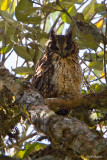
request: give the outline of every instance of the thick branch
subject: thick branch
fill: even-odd
[[[77,108],[90,109],[102,107],[100,108],[106,108],[107,106],[107,87],[105,87],[105,88],[102,92],[96,93],[87,94],[83,95],[80,95],[70,100],[68,99],[52,98],[46,98],[45,100],[45,104],[47,104],[50,108],[51,109],[55,110],[56,112],[59,109],[64,109],[64,108],[68,109],[66,108],[70,109]]]
[[[84,123],[78,120],[73,118],[69,118],[55,115],[52,111],[48,109],[48,106],[44,105],[39,105],[35,106],[31,106],[29,109],[31,116],[32,121],[36,128],[38,125],[39,130],[46,134],[49,138],[50,137],[54,147],[56,146],[58,147],[59,145],[59,150],[65,151],[70,150],[79,155],[83,155],[88,156],[94,155],[98,156],[98,155],[102,156],[101,152],[105,154],[103,155],[107,154],[106,148],[107,144],[107,141],[97,136],[93,133],[90,130]]]
[[[5,74],[4,77],[2,72],[2,77],[0,76],[0,83],[6,85],[7,88],[11,90],[11,92],[15,95],[18,100],[18,102],[21,106],[25,105],[30,113],[32,122],[38,130],[42,132],[48,137],[50,137],[51,143],[52,141],[53,148],[57,148],[60,151],[66,152],[66,154],[67,154],[69,150],[69,154],[74,153],[78,155],[93,156],[101,156],[101,158],[105,159],[107,152],[106,150],[107,142],[104,138],[99,137],[92,132],[91,131],[84,123],[76,119],[57,115],[51,110],[50,110],[48,106],[44,104],[44,101],[41,95],[39,94],[34,90],[30,87],[26,88],[22,85],[24,83],[16,83],[18,79],[15,78],[8,73],[6,78]],[[107,96],[107,89],[105,89],[102,93],[98,93],[86,95],[84,98],[83,94],[77,102],[77,98],[70,101],[69,105],[73,107],[87,107],[87,105],[91,105],[97,101],[104,107],[107,103],[105,100]],[[63,106],[66,107],[67,101],[65,101],[65,105],[63,102],[59,107]],[[54,105],[60,104],[58,99],[56,99],[58,103],[55,103],[55,101],[54,101]],[[22,91],[22,94],[19,93]],[[13,89],[13,85],[14,83],[14,87]],[[17,93],[16,91],[17,88]]]

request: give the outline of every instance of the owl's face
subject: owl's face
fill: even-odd
[[[56,53],[62,57],[63,58],[64,58],[74,53],[75,53],[75,44],[72,39],[72,32],[67,33],[69,34],[63,35],[56,35],[54,31],[52,30],[51,29],[50,36],[50,37],[47,43],[46,44],[46,48],[48,52],[52,52]]]

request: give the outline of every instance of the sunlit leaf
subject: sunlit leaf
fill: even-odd
[[[13,47],[13,43],[11,43],[1,49],[0,50],[0,54],[5,54],[9,52],[12,48]]]
[[[75,16],[77,12],[76,9],[77,8],[73,5],[68,8],[68,12],[70,15],[71,16]]]
[[[101,75],[102,78],[105,79],[105,75],[104,70]]]
[[[0,10],[7,10],[8,9],[11,2],[11,0],[0,0]]]
[[[24,75],[28,75],[26,74],[30,75],[33,75],[34,73],[33,69],[30,67],[18,67],[15,69],[12,70],[17,74]]]
[[[57,32],[57,34],[61,34],[64,28],[64,24],[62,25],[61,25]]]
[[[94,3],[95,5],[96,0],[91,0],[91,1],[84,9],[82,13],[83,13],[84,17],[84,19],[90,19],[95,12],[94,7]]]
[[[104,86],[99,84],[96,84],[95,87],[95,91],[98,92],[99,92],[104,89]]]
[[[97,92],[99,92],[103,90],[104,89],[104,85],[96,83],[94,83],[93,85],[92,83],[90,90],[92,88],[93,89]]]
[[[94,62],[90,62],[89,67],[97,70],[102,70],[103,68],[103,62],[95,61]]]
[[[94,72],[96,76],[100,78],[102,73],[103,73],[103,70],[100,70],[94,69]]]
[[[96,54],[92,53],[89,53],[85,52],[84,55],[84,59],[88,61],[96,60]]]
[[[50,16],[54,22],[60,13],[61,12],[57,11],[55,12],[50,13]]]
[[[104,22],[104,18],[102,18],[95,23],[95,25],[98,27],[96,28],[102,29],[103,27]]]
[[[81,93],[82,94],[86,94],[86,90],[82,90]]]
[[[45,44],[47,41],[47,39],[45,38],[41,38],[40,40],[40,44],[44,49]]]
[[[66,13],[61,13],[61,17],[63,21],[64,22],[69,23],[70,25],[71,21],[70,15],[71,17],[76,15],[77,12],[75,7],[76,6],[72,5],[68,8],[67,12],[69,13],[69,17]]]
[[[19,151],[17,155],[19,158],[23,158],[24,154],[26,151],[27,150],[23,150]]]
[[[102,49],[102,51],[98,53],[98,57],[103,59],[104,51]],[[107,54],[105,54],[105,58],[107,62]],[[106,51],[107,53],[107,50]]]
[[[15,46],[14,49],[17,54],[17,55],[21,57],[27,61],[32,61],[34,57],[34,53],[35,54],[33,50],[29,48],[29,49],[23,46]]]
[[[78,4],[82,2],[84,0],[58,0],[62,3],[61,4],[65,5],[69,5],[69,7],[72,3],[73,4],[77,3]]]
[[[96,79],[95,78],[95,76],[89,75],[89,81]]]
[[[66,23],[70,24],[71,20],[71,18],[65,13],[61,13],[61,17],[63,22]]]
[[[47,19],[45,27],[45,31],[48,33],[50,30],[52,25],[49,19]]]
[[[40,143],[36,142],[32,144],[31,144],[24,154],[23,157],[24,158],[25,158],[31,153],[34,151],[36,151],[46,147],[47,145],[43,143]]]

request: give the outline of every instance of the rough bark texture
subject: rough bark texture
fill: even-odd
[[[77,103],[77,98],[72,100],[71,99],[68,106],[68,100],[61,100],[57,99],[44,101],[44,100],[41,95],[34,90],[28,83],[22,82],[10,74],[8,73],[6,69],[7,74],[3,74],[4,72],[2,68],[0,71],[0,93],[5,90],[4,89],[4,85],[9,91],[10,89],[10,95],[15,95],[16,99],[15,103],[12,104],[13,109],[17,101],[17,105],[23,110],[23,106],[25,105],[31,116],[31,120],[37,130],[43,133],[48,137],[49,137],[52,143],[51,147],[56,151],[54,157],[53,155],[49,154],[43,155],[45,156],[49,155],[43,159],[49,159],[51,155],[51,159],[55,160],[55,157],[59,159],[65,159],[69,160],[75,158],[72,158],[72,155],[76,155],[75,160],[77,156],[78,158],[82,155],[87,157],[91,159],[102,159],[106,160],[107,154],[107,140],[99,136],[94,133],[87,127],[85,123],[74,118],[68,117],[63,116],[55,114],[54,109],[55,108],[50,109],[53,105],[54,103],[54,106],[58,106],[58,109],[67,107],[71,109],[73,108],[71,107],[79,108],[77,107],[82,107],[82,113],[84,109],[84,108],[96,103],[96,102],[104,108],[107,106],[107,89],[101,92],[104,94],[98,93],[80,96],[80,99]],[[0,117],[3,118],[1,113]],[[48,105],[45,104],[46,101]],[[65,103],[61,103],[61,101],[63,102]]]

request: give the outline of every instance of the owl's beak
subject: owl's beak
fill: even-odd
[[[59,54],[62,58],[63,53],[64,52],[60,49],[59,52]]]
[[[63,50],[59,50],[59,53],[60,57],[64,58],[65,55],[64,54]]]

